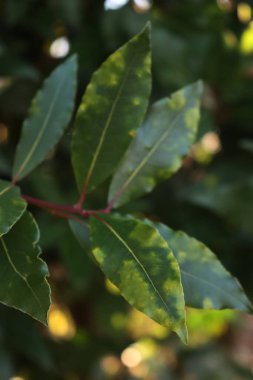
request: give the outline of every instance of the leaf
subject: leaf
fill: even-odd
[[[186,303],[189,306],[198,308],[219,309],[229,308],[236,309],[243,311],[252,311],[252,307],[241,286],[237,280],[226,270],[212,251],[199,241],[180,231],[174,231],[168,227],[160,223],[156,223],[155,226],[171,248],[179,264]]]
[[[14,187],[9,181],[0,180],[0,236],[8,232],[23,214],[26,208],[26,204],[25,200],[21,198],[20,191],[18,187]]]
[[[80,222],[73,220],[69,220],[69,225],[72,232],[75,238],[83,250],[89,257],[93,262],[95,262],[94,258],[91,252],[92,248],[90,236],[90,227],[88,223],[84,222]]]
[[[197,82],[188,86],[175,93],[169,98],[165,98],[155,103],[152,107],[146,121],[138,130],[135,138],[129,147],[112,180],[109,192],[109,202],[115,206],[119,206],[146,193],[151,191],[158,183],[168,178],[180,168],[183,158],[188,152],[191,145],[194,141],[197,132],[200,110],[200,100],[203,88],[202,81]]]
[[[72,144],[72,162],[78,187],[81,192],[84,187],[88,192],[109,177],[113,172],[117,163],[120,159],[128,146],[136,130],[143,120],[146,110],[151,87],[151,76],[150,29],[147,25],[143,31],[109,57],[93,75],[90,83],[87,88],[81,104],[77,114],[76,123]]]
[[[0,238],[0,276],[1,280],[0,295],[0,302],[8,306],[13,307],[28,314],[42,323],[47,324],[47,314],[50,304],[50,289],[46,279],[48,275],[48,270],[46,264],[38,257],[41,251],[38,245],[39,235],[39,230],[31,214],[26,212],[22,217],[6,235]]]
[[[93,248],[93,254],[98,264],[107,277],[118,287],[123,297],[133,306],[157,322],[169,328],[177,333],[185,343],[187,339],[187,332],[185,322],[185,316],[184,297],[180,277],[180,273],[178,265],[171,251],[166,242],[160,235],[156,229],[137,219],[115,215],[105,216],[99,220],[93,217],[91,220],[91,236]]]
[[[22,129],[22,134],[18,145],[14,162],[13,175],[15,181],[22,179],[24,177],[42,162],[51,149],[55,146],[61,137],[71,118],[74,106],[74,100],[76,89],[76,79],[77,63],[76,56],[72,56],[53,71],[50,76],[46,79],[41,90],[36,95],[29,111],[29,116],[24,122]]]
[[[69,220],[69,225],[72,232],[76,238],[80,245],[84,250],[84,251],[88,252],[91,250],[90,233],[88,224],[84,222],[80,222],[73,220]]]
[[[89,258],[89,255],[91,258],[91,244],[89,244],[89,251],[81,246],[78,239],[79,234],[76,239],[75,230],[77,230],[81,236],[79,237],[82,239],[88,231],[88,228],[86,224],[78,222],[74,220],[69,220],[70,229],[68,228],[63,230],[64,236],[61,237],[59,248],[60,246],[59,253],[64,264],[64,265],[68,272],[69,282],[69,290],[73,288],[77,293],[81,292],[82,296],[83,296],[85,290],[87,290],[92,280],[94,280],[94,265]],[[87,234],[87,239],[89,239],[89,235]],[[73,228],[71,227],[73,222]],[[93,255],[92,260],[94,261]]]

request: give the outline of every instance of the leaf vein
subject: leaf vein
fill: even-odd
[[[4,251],[6,255],[8,261],[14,271],[25,283],[28,289],[29,289],[33,296],[36,302],[39,306],[39,307],[43,314],[43,308],[41,303],[39,299],[36,294],[27,280],[25,276],[22,275],[16,267],[11,258],[9,254],[8,249],[2,237],[0,237],[0,240]]]

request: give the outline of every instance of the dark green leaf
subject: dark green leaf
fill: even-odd
[[[72,152],[72,160],[79,191],[84,187],[89,191],[110,176],[113,172],[117,163],[128,146],[132,137],[144,118],[148,102],[151,85],[151,77],[150,68],[151,64],[150,43],[150,29],[148,25],[143,31],[109,57],[93,76],[87,88],[77,115],[75,132],[73,137]]]
[[[179,263],[186,304],[189,306],[199,308],[219,309],[230,308],[245,311],[252,311],[252,307],[237,279],[232,276],[222,265],[213,252],[202,243],[195,239],[180,231],[175,231],[160,223],[155,224],[155,225],[172,250]]]
[[[20,191],[18,187],[13,187],[11,183],[7,181],[0,180],[0,236],[8,232],[23,214],[26,208],[26,202],[22,199],[20,195]]]
[[[69,225],[71,230],[73,234],[80,246],[87,255],[91,258],[93,262],[95,261],[93,256],[91,252],[92,249],[90,237],[90,227],[88,223],[84,222],[80,222],[73,220],[69,220]]]
[[[152,227],[139,220],[129,217],[125,217],[113,215],[111,216],[103,216],[103,219],[92,218],[91,223],[91,236],[93,248],[93,254],[97,262],[105,274],[119,289],[124,298],[132,305],[159,323],[169,328],[177,333],[183,341],[187,341],[187,332],[185,324],[185,312],[184,297],[180,277],[180,273],[178,265],[168,245],[155,228]]]
[[[46,279],[48,272],[46,264],[38,257],[40,254],[40,249],[38,245],[39,235],[39,230],[34,220],[30,214],[26,212],[22,217],[6,235],[0,238],[0,276],[1,280],[0,295],[0,302],[6,305],[20,310],[28,314],[39,321],[45,324],[47,323],[47,314],[50,304],[50,289]]]
[[[203,88],[202,81],[197,82],[175,93],[169,98],[162,99],[154,104],[147,119],[144,123],[138,130],[135,138],[132,142],[115,174],[110,187],[109,196],[109,203],[115,200],[114,205],[118,206],[149,192],[160,182],[168,178],[180,168],[183,158],[188,152],[191,145],[194,141],[197,132],[200,110],[200,100]]]
[[[69,225],[71,230],[82,248],[87,252],[91,251],[90,233],[88,224],[83,222],[79,222],[74,220],[69,220]]]
[[[88,287],[93,278],[95,265],[90,261],[89,255],[91,258],[91,243],[88,248],[84,248],[79,240],[79,234],[81,239],[88,229],[87,225],[73,220],[69,221],[70,229],[65,224],[66,229],[63,230],[64,234],[60,242],[59,253],[64,264],[68,272],[69,281],[68,291],[72,288],[77,292],[81,291],[83,297],[83,293]],[[77,229],[77,235],[74,233]],[[92,258],[94,262],[94,258],[92,257]],[[89,238],[89,235],[86,236]]]
[[[69,122],[74,108],[74,100],[76,89],[76,77],[77,65],[76,56],[72,56],[61,65],[54,70],[47,80],[46,79],[42,88],[37,94],[34,99],[31,106],[28,117],[23,124],[21,139],[18,145],[13,168],[13,176],[15,180],[22,179],[38,165],[40,164],[49,152],[58,142]]]

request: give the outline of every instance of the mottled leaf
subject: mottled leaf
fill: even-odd
[[[46,279],[48,272],[46,264],[38,257],[40,254],[40,249],[38,245],[39,233],[38,227],[30,214],[26,212],[18,222],[13,227],[8,233],[0,238],[0,277],[1,281],[0,294],[0,301],[4,304],[15,308],[28,314],[39,321],[45,324],[47,323],[47,314],[50,304],[50,289]]]
[[[137,134],[128,149],[114,176],[110,187],[109,196],[109,202],[113,202],[114,206],[118,206],[123,204],[150,191],[160,182],[168,178],[180,168],[183,158],[188,152],[191,145],[194,141],[197,132],[200,110],[200,100],[203,88],[202,82],[200,81],[186,87],[175,93],[169,98],[162,99],[153,105],[147,118],[143,125],[138,129]]]
[[[180,277],[179,267],[168,245],[156,229],[137,219],[115,215],[111,215],[99,220],[92,218],[91,223],[91,236],[93,248],[93,254],[98,264],[106,275],[119,289],[124,298],[132,305],[144,313],[157,322],[169,328],[177,333],[183,341],[187,341],[187,333],[185,323],[185,312],[184,297]]]
[[[151,77],[150,68],[151,64],[150,41],[150,29],[148,25],[143,31],[109,57],[104,63],[93,75],[90,83],[87,88],[77,115],[72,147],[72,161],[79,190],[85,187],[89,191],[109,177],[128,146],[136,130],[142,122],[146,111],[151,85]]]
[[[174,231],[163,224],[157,223],[155,225],[172,250],[179,263],[186,304],[189,306],[198,308],[221,309],[228,308],[237,309],[243,311],[252,311],[252,307],[241,286],[237,280],[226,270],[212,251],[199,241],[180,231]]]
[[[14,187],[10,182],[6,181],[0,180],[0,236],[8,232],[23,214],[26,208],[26,202],[21,198],[20,191],[18,187]]]
[[[55,69],[45,81],[41,90],[36,95],[33,101],[30,109],[28,118],[24,122],[21,136],[16,153],[13,170],[13,176],[15,181],[23,178],[37,166],[40,164],[49,152],[58,142],[69,122],[74,108],[74,100],[76,89],[76,77],[77,65],[76,56],[72,56],[61,65]]]

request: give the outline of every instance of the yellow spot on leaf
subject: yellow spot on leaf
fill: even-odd
[[[205,299],[204,297],[203,304],[203,309],[212,309],[213,307],[213,303],[211,299],[212,298],[207,297]]]
[[[106,279],[105,282],[105,286],[108,292],[115,295],[119,295],[120,293],[119,289],[108,279]]]
[[[104,255],[102,251],[99,247],[95,247],[93,250],[93,255],[94,253],[95,258],[99,264],[102,264],[104,260]]]
[[[169,101],[169,105],[170,109],[174,110],[178,110],[184,107],[186,100],[182,92],[181,91],[177,91],[179,92],[174,93]]]
[[[133,97],[132,103],[135,107],[136,106],[140,105],[141,101],[141,98],[139,97],[135,97],[134,99]]]
[[[130,132],[128,133],[130,137],[134,138],[136,135],[136,131],[134,130],[130,130],[132,131],[128,131]]]
[[[199,109],[197,108],[192,108],[188,110],[185,115],[185,119],[186,127],[191,130],[194,130],[196,128],[199,118]]]

